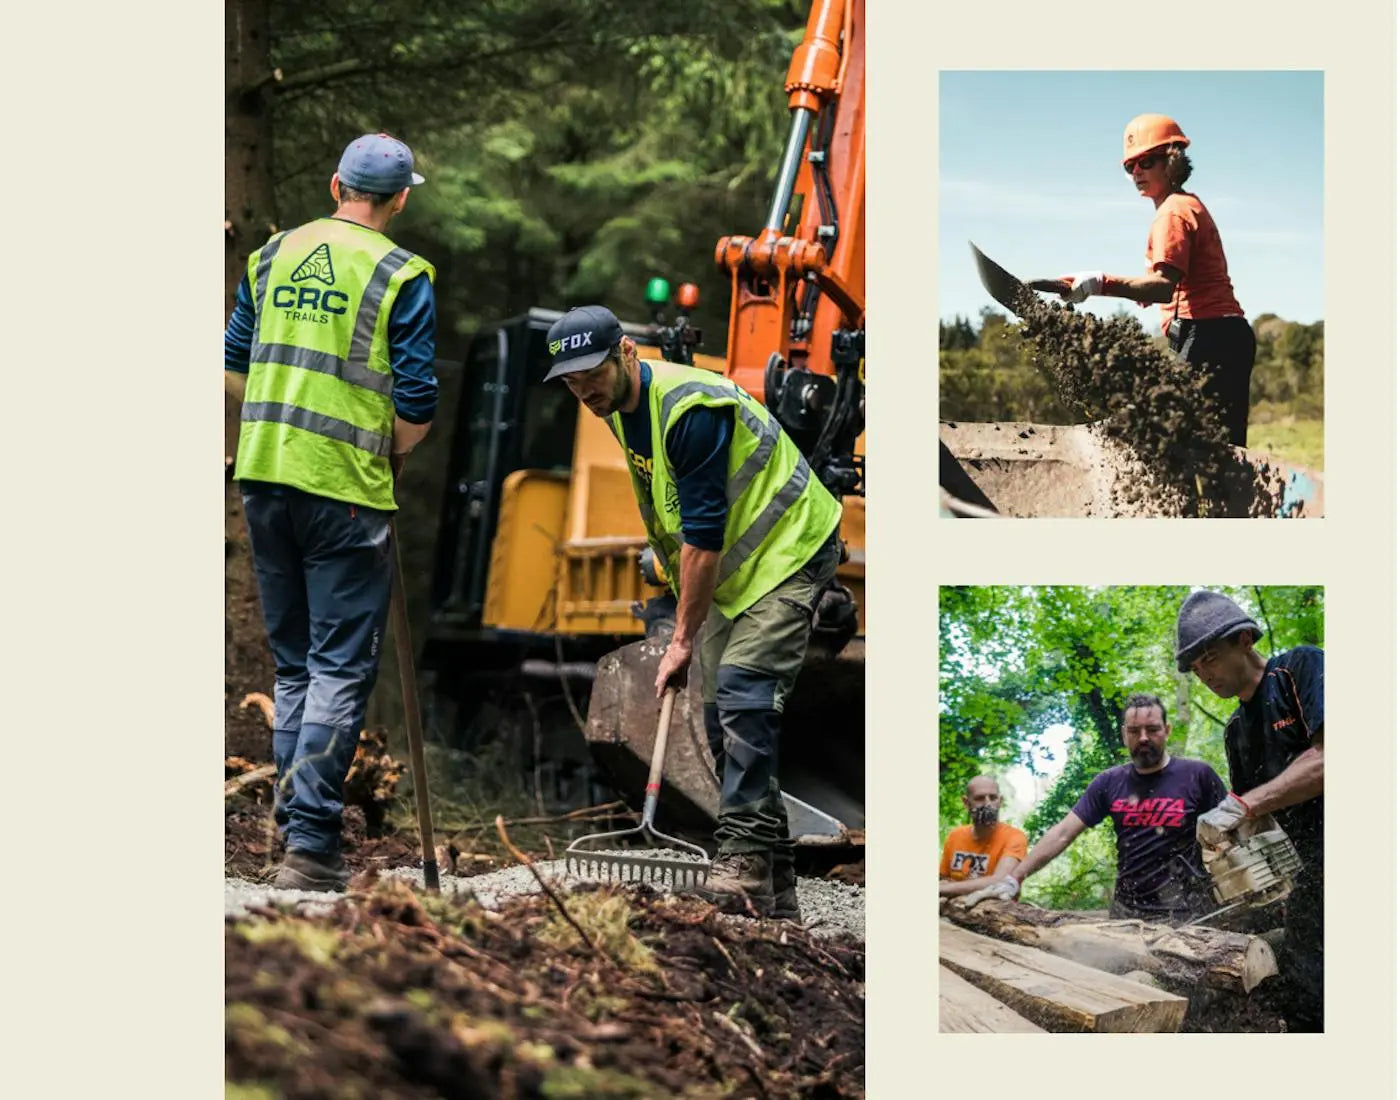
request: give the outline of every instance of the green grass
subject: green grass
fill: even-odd
[[[1262,423],[1250,423],[1246,444],[1249,450],[1267,453],[1281,460],[1318,472],[1323,471],[1324,449],[1323,421],[1319,419],[1299,419],[1290,416]]]

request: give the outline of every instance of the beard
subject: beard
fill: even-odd
[[[1149,745],[1133,749],[1131,754],[1135,764],[1141,767],[1154,767],[1161,763],[1165,751],[1161,748]]]
[[[974,825],[985,827],[993,825],[997,823],[999,810],[995,807],[987,806],[977,806],[971,812],[972,821]]]

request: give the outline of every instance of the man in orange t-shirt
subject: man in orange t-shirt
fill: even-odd
[[[1027,854],[1027,837],[1020,829],[998,821],[1001,799],[996,781],[990,777],[980,776],[970,781],[963,799],[973,823],[953,829],[945,843],[940,868],[940,897],[955,896],[970,893],[998,877],[1008,874]]]
[[[1119,276],[1091,270],[1064,277],[1063,298],[1079,303],[1092,294],[1132,299],[1143,305],[1160,304],[1162,329],[1173,352],[1208,371],[1207,393],[1217,402],[1231,445],[1246,445],[1249,403],[1249,384],[1256,351],[1255,335],[1233,291],[1221,238],[1213,218],[1197,196],[1182,190],[1193,169],[1184,149],[1191,143],[1174,120],[1166,116],[1150,114],[1136,117],[1125,128],[1122,164],[1139,194],[1153,201],[1156,212],[1149,234],[1146,256],[1147,272],[1140,276]]]

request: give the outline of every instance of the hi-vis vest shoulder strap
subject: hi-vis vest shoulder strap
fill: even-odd
[[[633,468],[632,483],[651,544],[665,561],[672,586],[677,588],[682,534],[679,498],[665,444],[668,434],[683,415],[695,406],[732,407],[736,415],[728,459],[727,498],[729,506],[714,602],[725,616],[733,619],[810,559],[840,522],[841,505],[813,475],[804,457],[765,407],[734,382],[708,371],[662,361],[648,361],[652,376],[647,395],[651,424],[653,471],[649,489]],[[613,415],[608,421],[619,441],[623,439],[620,417]]]
[[[394,416],[387,319],[403,283],[421,274],[434,275],[432,265],[372,229],[328,217],[275,236],[248,259],[255,325],[235,477],[288,484],[318,495],[387,510],[395,508],[390,465]]]

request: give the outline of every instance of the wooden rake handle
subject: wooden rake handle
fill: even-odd
[[[646,789],[642,819],[643,825],[650,825],[653,818],[658,800],[666,753],[670,726],[675,703],[676,691],[674,687],[669,686],[664,690]]]

